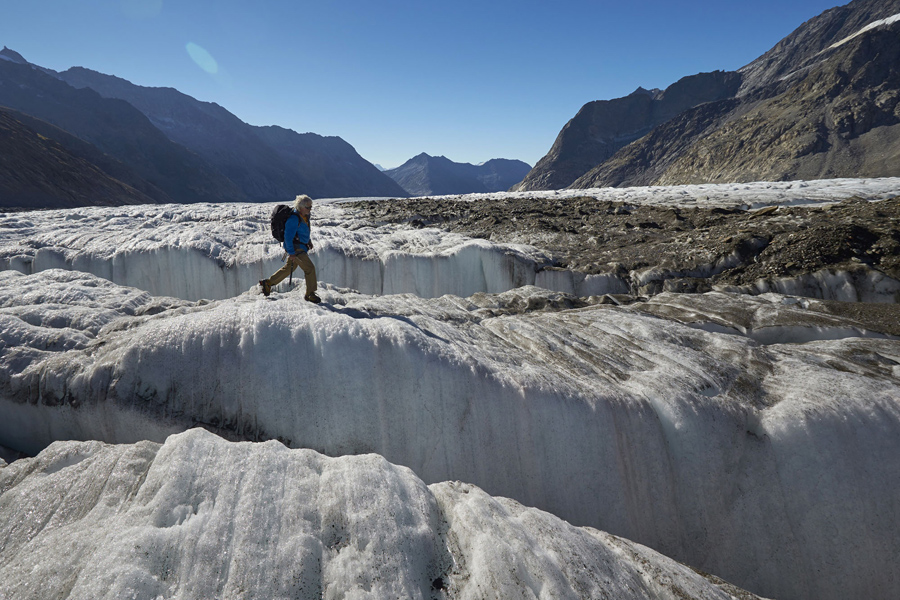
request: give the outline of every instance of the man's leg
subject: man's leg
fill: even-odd
[[[300,266],[304,273],[306,284],[306,295],[308,296],[315,293],[317,289],[317,276],[315,267],[307,253],[300,253],[299,258]]]
[[[263,280],[272,288],[289,276],[297,267],[289,260],[282,267],[267,279]]]

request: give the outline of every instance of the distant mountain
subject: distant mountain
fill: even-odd
[[[0,54],[0,60],[3,60],[19,64],[29,64],[22,55],[4,46]]]
[[[596,101],[586,104],[561,131],[549,153],[541,159],[514,190],[540,190],[565,188],[590,169],[611,157],[616,151],[650,132],[654,128],[688,109],[707,102],[716,101],[733,96],[741,85],[741,76],[733,72],[716,71],[683,78],[663,91],[639,88],[627,97],[605,101]]]
[[[0,108],[0,208],[61,208],[94,205],[146,204],[155,202],[153,198],[110,176],[91,161],[93,151],[87,143],[85,151],[70,150],[77,142],[63,145],[24,124],[29,118],[7,109]],[[72,137],[59,130],[58,135],[63,138]],[[46,125],[40,129],[44,131],[53,126]]]
[[[744,103],[734,101],[694,110],[663,126],[583,176],[571,187],[601,187],[613,185],[672,184],[710,182],[900,176],[900,30],[899,23],[889,27],[873,30],[838,47],[785,92],[759,102]]]
[[[104,97],[125,100],[140,111],[171,140],[196,153],[239,187],[250,201],[271,201],[291,198],[300,192],[315,197],[388,196],[407,196],[402,188],[359,155],[350,144],[338,137],[325,137],[312,133],[301,134],[279,127],[258,127],[247,124],[217,104],[199,101],[172,88],[152,88],[135,85],[124,79],[75,66],[57,76],[75,88],[90,88]]]
[[[26,157],[47,168],[61,150],[72,155],[64,162],[69,169],[81,164],[89,180],[94,170],[126,186],[120,203],[130,203],[138,196],[142,202],[262,201],[285,200],[304,192],[314,197],[407,196],[406,192],[340,138],[298,133],[281,127],[252,127],[216,104],[198,101],[171,88],[143,88],[121,79],[77,67],[61,73],[32,64],[16,52],[4,47],[0,54],[0,105],[15,112],[14,121],[55,143],[7,147],[5,160],[21,169]],[[54,183],[51,172],[45,172],[41,190],[56,189],[57,195],[22,191],[20,195],[3,197],[3,205],[29,207],[72,206],[72,195],[65,193],[66,176]],[[73,191],[83,204],[115,203],[111,190],[94,201]]]
[[[312,133],[300,134],[292,130],[276,126],[254,127],[256,134],[276,152],[288,166],[301,173],[304,183],[301,189],[313,197],[407,197],[407,192],[393,180],[359,155],[352,146],[341,138],[335,136],[325,137]]]
[[[433,157],[423,153],[409,160],[399,167],[384,172],[412,196],[443,195],[505,191],[518,182],[529,172],[530,168],[528,164],[518,160],[492,159],[480,165],[473,165],[469,163],[456,163],[442,156]]]
[[[705,74],[684,78],[663,93],[680,84],[690,92],[667,113],[659,112],[659,123],[645,118],[648,93],[652,101],[660,101],[657,94],[640,91],[624,99],[588,103],[563,130],[549,153],[537,165],[517,189],[542,189],[816,178],[900,175],[900,86],[897,67],[900,54],[900,0],[856,0],[845,6],[831,9],[808,21],[761,57],[734,73]],[[692,84],[705,79],[707,86],[697,93]],[[613,153],[616,135],[625,140]],[[648,130],[640,131],[634,124],[650,123]]]
[[[104,98],[92,90],[78,90],[54,77],[45,70],[13,59],[21,56],[4,48],[0,53],[5,59],[0,61],[0,106],[8,107],[54,126],[41,134],[50,137],[62,130],[94,147],[96,155],[106,154],[107,165],[121,164],[123,172],[133,173],[135,179],[132,185],[160,202],[186,202],[247,200],[242,192],[230,181],[194,153],[168,139],[142,113],[126,102]],[[71,142],[59,140],[65,146]]]

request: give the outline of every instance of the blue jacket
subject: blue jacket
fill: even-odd
[[[309,223],[300,217],[299,213],[293,212],[288,218],[285,223],[284,241],[283,246],[286,252],[291,255],[297,252],[307,252],[311,231]]]

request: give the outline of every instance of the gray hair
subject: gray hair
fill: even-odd
[[[308,195],[302,194],[297,196],[296,197],[294,203],[294,210],[299,211],[301,207],[311,208],[313,201]]]

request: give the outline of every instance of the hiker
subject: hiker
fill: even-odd
[[[322,302],[316,293],[317,287],[317,279],[315,267],[308,255],[313,245],[310,239],[310,214],[313,200],[307,195],[298,195],[293,204],[293,210],[285,222],[283,248],[287,253],[286,264],[267,279],[258,281],[265,296],[269,296],[273,287],[290,275],[299,266],[305,274],[306,288],[305,300],[315,303]]]

